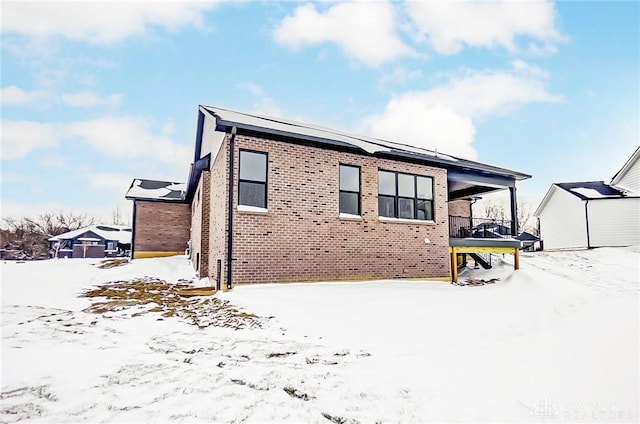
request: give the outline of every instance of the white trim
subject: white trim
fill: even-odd
[[[640,157],[640,147],[638,147],[631,156],[625,163],[622,167],[612,178],[609,184],[610,185],[614,186],[620,182],[626,174],[627,172]]]
[[[340,219],[351,220],[362,220],[362,216],[361,215],[357,215],[345,213],[339,213],[339,217]]]
[[[430,220],[407,219],[403,218],[395,218],[379,216],[378,220],[383,222],[400,223],[404,223],[424,225],[434,225],[436,221]]]
[[[259,207],[244,205],[238,205],[236,209],[240,212],[263,213],[262,214],[268,213],[268,209]]]
[[[548,202],[554,190],[558,189],[559,188],[555,183],[550,186],[550,187],[543,198],[533,215],[538,218],[542,212],[542,211]],[[572,194],[575,196],[575,193],[569,193]]]

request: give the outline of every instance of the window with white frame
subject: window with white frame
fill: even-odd
[[[360,215],[360,167],[356,166],[340,164],[339,169],[339,212],[343,214],[356,215]]]
[[[257,207],[267,209],[267,153],[245,150],[240,150],[239,165],[238,205]]]
[[[379,170],[378,175],[378,206],[379,216],[383,217],[422,220],[430,221],[434,220],[433,191],[433,178],[391,171]]]

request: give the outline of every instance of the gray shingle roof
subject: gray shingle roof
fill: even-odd
[[[603,181],[593,181],[589,182],[556,183],[555,185],[578,197],[583,200],[587,200],[603,198],[619,197],[623,197],[623,193],[620,191],[608,185]]]

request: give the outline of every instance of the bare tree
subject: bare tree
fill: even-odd
[[[531,232],[532,234],[537,235],[537,226],[535,217],[533,215],[533,210],[530,204],[526,202],[518,201],[517,204],[517,216],[518,228],[520,232],[525,231]],[[494,220],[511,220],[511,215],[504,203],[487,202],[482,205],[480,213],[481,217]]]
[[[94,224],[96,221],[94,217],[87,214],[76,214],[72,212],[59,211],[44,213],[35,218],[23,217],[19,219],[11,218],[3,218],[3,225],[5,228],[0,234],[2,238],[0,242],[3,250],[21,251],[23,255],[30,257],[42,257],[47,255],[48,251],[48,239],[60,234]]]
[[[112,211],[111,218],[111,224],[118,225],[126,225],[126,224],[121,214],[120,210],[118,206],[116,206],[116,208]]]

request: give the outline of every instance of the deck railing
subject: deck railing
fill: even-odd
[[[501,220],[482,218],[474,218],[455,216],[449,216],[449,236],[452,238],[508,238],[512,237],[511,232],[511,220]]]

